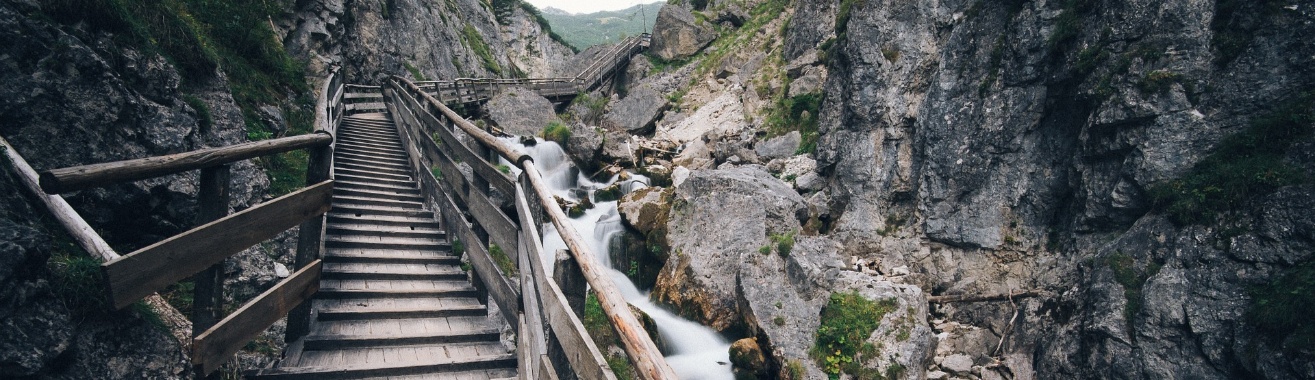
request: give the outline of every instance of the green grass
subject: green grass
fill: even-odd
[[[842,0],[836,16],[835,31],[836,35],[839,36],[846,33],[847,29],[847,25],[851,18],[856,8],[861,8],[866,6],[868,0]]]
[[[412,65],[408,62],[402,62],[405,68],[412,76],[414,80],[419,81],[426,81],[428,80],[419,69]]]
[[[862,363],[877,356],[877,348],[866,341],[879,325],[884,315],[894,310],[897,305],[895,299],[885,299],[877,301],[868,300],[856,292],[848,293],[832,293],[828,303],[821,311],[821,322],[814,345],[810,351],[811,355],[829,376],[836,379],[843,373],[858,378],[881,378],[881,374],[871,369],[863,368]]]
[[[1055,26],[1047,40],[1047,46],[1050,52],[1053,53],[1058,51],[1076,39],[1080,33],[1083,26],[1083,16],[1092,10],[1094,1],[1090,0],[1067,0],[1063,3],[1060,15],[1057,17]]]
[[[515,263],[506,253],[501,247],[496,244],[491,244],[488,249],[489,255],[505,276],[509,276],[514,277],[520,273]]]
[[[794,232],[779,234],[774,234],[769,237],[775,246],[777,253],[783,256],[789,256],[795,244]]]
[[[572,135],[572,133],[569,127],[557,121],[553,121],[541,131],[540,135],[546,140],[555,142],[564,147],[565,147]]]
[[[1104,264],[1112,270],[1115,281],[1123,286],[1126,305],[1123,313],[1128,326],[1128,331],[1132,332],[1133,319],[1144,307],[1142,291],[1145,284],[1148,279],[1158,273],[1161,268],[1160,263],[1152,262],[1145,265],[1139,265],[1133,257],[1120,251],[1103,259]]]
[[[1309,312],[1310,305],[1315,305],[1315,261],[1309,261],[1272,278],[1268,283],[1251,289],[1252,302],[1246,314],[1247,320],[1268,338],[1288,353],[1315,352],[1315,322],[1311,318]]]
[[[100,261],[88,255],[70,241],[65,239],[56,239],[52,244],[52,254],[46,265],[51,274],[51,285],[57,297],[75,314],[81,314],[100,311],[109,309],[109,304],[106,299],[104,285],[101,279],[100,266]]]
[[[800,145],[797,149],[797,154],[810,153],[815,152],[819,133],[819,121],[818,116],[824,96],[820,93],[810,93],[787,97],[783,96],[777,97],[776,105],[771,108],[764,122],[769,136],[780,136],[792,131],[800,131],[802,139]],[[781,93],[788,93],[787,89]]]
[[[633,365],[624,353],[614,353],[607,349],[608,346],[619,345],[620,341],[613,328],[609,319],[603,311],[595,294],[591,292],[587,295],[583,316],[581,320],[586,330],[597,346],[604,351],[605,358],[610,368],[619,379],[633,379],[638,378]]]
[[[463,242],[460,240],[454,240],[451,244],[452,252],[456,255],[460,255],[465,253],[465,248]]]
[[[1147,73],[1138,83],[1138,89],[1145,94],[1162,94],[1167,92],[1172,88],[1173,84],[1179,83],[1184,79],[1181,74],[1161,70],[1158,70]]]
[[[492,51],[479,32],[470,25],[466,25],[462,30],[461,38],[464,45],[468,47],[480,60],[486,69],[499,77],[504,73],[504,69],[500,65],[494,57]]]
[[[1212,152],[1180,178],[1151,186],[1148,192],[1156,208],[1165,212],[1178,225],[1197,224],[1207,225],[1216,223],[1219,214],[1234,210],[1250,199],[1271,193],[1281,187],[1304,183],[1309,180],[1303,172],[1285,161],[1284,157],[1292,142],[1309,135],[1315,120],[1315,93],[1305,93],[1291,100],[1284,102],[1273,111],[1252,121],[1245,130],[1224,138]]]

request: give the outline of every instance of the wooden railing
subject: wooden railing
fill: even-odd
[[[185,344],[190,344],[192,361],[198,378],[212,373],[236,351],[282,317],[290,314],[288,335],[305,334],[308,308],[304,301],[317,291],[324,232],[323,217],[330,207],[332,186],[332,137],[345,114],[351,111],[343,102],[344,86],[335,72],[327,79],[317,101],[314,133],[302,135],[139,159],[48,170],[37,175],[5,142],[6,152],[23,165],[15,165],[29,190],[35,193],[83,248],[103,259],[102,269],[111,306],[122,308],[144,298],[168,320],[182,320],[174,324],[175,335]],[[179,173],[200,169],[198,227],[133,252],[120,256],[56,194]],[[223,317],[222,260],[268,239],[300,223],[301,227],[294,273],[232,313]],[[227,216],[229,166],[233,162],[301,149],[310,150],[306,188]],[[176,331],[188,321],[154,293],[191,276],[196,283],[190,333]]]
[[[526,88],[554,101],[563,101],[572,99],[577,93],[589,91],[602,84],[604,80],[614,73],[633,56],[648,46],[651,37],[648,33],[628,38],[610,48],[574,77],[510,79],[486,78],[462,78],[446,81],[426,81],[414,82],[417,86],[446,104],[451,105],[476,103],[487,101],[503,88],[512,86]]]
[[[434,209],[440,210],[450,235],[462,240],[473,266],[473,274],[496,304],[509,324],[518,332],[518,354],[522,379],[556,378],[557,371],[570,372],[583,379],[611,379],[615,378],[578,316],[579,311],[567,301],[569,293],[583,298],[583,283],[567,280],[574,274],[582,277],[592,289],[642,379],[675,379],[676,377],[607,274],[606,268],[601,268],[587,244],[570,225],[531,158],[470,123],[418,85],[400,77],[393,77],[383,90],[387,104],[420,179],[422,191]],[[554,263],[556,279],[549,277],[541,255],[539,228],[545,220],[553,224],[569,248],[569,255]],[[513,257],[518,274],[507,273],[496,265],[487,248],[495,245]],[[521,176],[516,181],[493,165],[499,157],[521,168]],[[469,179],[456,164],[463,163],[471,167]],[[462,142],[462,134],[477,142],[469,146]],[[502,204],[491,199],[510,199],[515,204]]]

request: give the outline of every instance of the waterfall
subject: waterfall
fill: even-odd
[[[666,345],[663,355],[679,377],[686,380],[729,380],[734,378],[729,361],[729,342],[712,329],[681,317],[650,300],[650,294],[642,291],[618,268],[610,260],[610,241],[624,230],[615,200],[597,203],[581,217],[571,219],[570,224],[585,238],[600,264],[609,269],[610,276],[627,302],[645,312],[655,321],[662,339]],[[503,140],[520,148],[532,157],[554,193],[567,199],[578,200],[582,189],[591,200],[593,191],[617,183],[619,175],[601,183],[592,181],[575,169],[562,149],[555,143],[540,140],[535,146],[527,147],[518,144],[513,140]],[[556,251],[567,247],[551,224],[544,226],[544,263],[552,263]],[[619,184],[621,189],[625,193],[647,187],[647,179],[639,175],[631,175]]]

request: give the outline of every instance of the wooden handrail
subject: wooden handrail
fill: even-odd
[[[145,179],[192,170],[221,165],[252,158],[306,148],[326,146],[332,143],[334,137],[325,131],[310,134],[239,144],[223,147],[202,149],[188,152],[169,155],[48,170],[40,173],[40,186],[47,194],[58,194],[116,183]]]
[[[311,217],[323,214],[329,210],[333,181],[326,181],[321,183],[261,204],[195,228],[106,263],[101,266],[107,280],[113,306],[117,308],[125,307],[140,298],[194,274],[242,250],[273,237]]]
[[[393,75],[392,83],[396,91],[424,99],[432,109],[436,109],[463,131],[523,170],[536,196],[583,271],[587,281],[594,289],[604,313],[608,317],[621,339],[623,348],[634,363],[640,376],[646,379],[676,379],[676,376],[629,307],[604,268],[599,268],[593,252],[585,241],[569,223],[569,219],[556,203],[555,199],[530,156],[513,149],[458,115],[453,111],[405,78]],[[522,226],[522,228],[534,228],[534,226]]]
[[[46,194],[39,187],[37,173],[6,140],[0,137],[0,148],[13,166],[15,173],[26,189],[41,202],[79,247],[103,261],[109,261],[121,257],[67,202],[62,196],[55,194]],[[172,335],[185,345],[190,343],[192,324],[186,317],[157,294],[151,294],[144,299],[148,306],[157,313],[169,327]]]
[[[212,327],[196,337],[191,356],[193,364],[199,374],[203,376],[217,369],[242,347],[294,308],[306,301],[318,291],[322,266],[321,261],[316,260],[256,297]]]

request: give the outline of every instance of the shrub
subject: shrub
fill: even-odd
[[[1247,312],[1247,320],[1285,351],[1290,353],[1315,351],[1315,324],[1308,313],[1311,305],[1315,305],[1315,261],[1309,261],[1288,271],[1280,276],[1276,276],[1268,283],[1251,289],[1252,302]]]
[[[572,133],[569,127],[557,121],[553,121],[541,131],[541,136],[546,140],[555,142],[560,145],[565,146],[571,137]]]
[[[818,329],[815,343],[810,353],[826,373],[834,378],[843,373],[860,378],[876,378],[879,374],[870,369],[863,368],[862,363],[878,355],[876,347],[866,341],[879,325],[883,316],[894,310],[897,305],[895,299],[885,299],[878,301],[868,300],[855,291],[848,293],[832,293],[828,303],[821,311],[821,324]]]
[[[769,237],[775,246],[778,254],[782,256],[787,256],[790,254],[795,243],[794,232],[782,234],[774,234]]]
[[[1243,131],[1224,138],[1212,152],[1180,178],[1151,186],[1148,192],[1155,207],[1167,213],[1171,220],[1180,225],[1214,223],[1217,215],[1234,209],[1249,199],[1271,193],[1281,187],[1307,182],[1307,178],[1300,170],[1285,162],[1283,158],[1292,142],[1309,134],[1315,121],[1315,93],[1306,93],[1277,107],[1275,111],[1256,119]]]

